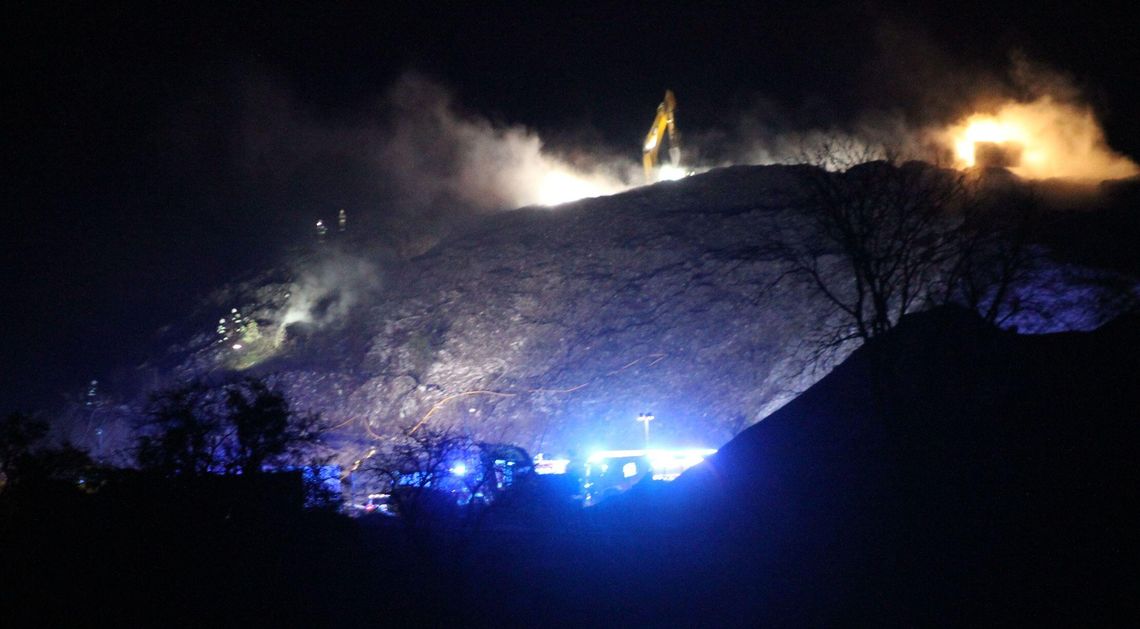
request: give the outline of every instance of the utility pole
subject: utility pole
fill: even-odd
[[[645,446],[648,451],[649,448],[649,428],[650,430],[649,422],[655,419],[654,415],[647,413],[642,413],[637,417],[637,421],[643,423],[645,436]]]

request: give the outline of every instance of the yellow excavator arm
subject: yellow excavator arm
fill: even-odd
[[[676,131],[674,114],[676,104],[674,95],[671,90],[666,90],[663,102],[658,106],[655,119],[646,137],[643,149],[643,162],[647,179],[652,181],[652,172],[658,162],[658,156],[662,141],[668,132],[670,147],[669,151],[671,163],[678,166],[680,159],[680,150]]]

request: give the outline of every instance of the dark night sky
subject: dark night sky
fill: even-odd
[[[416,70],[451,88],[460,107],[499,123],[526,125],[549,139],[592,137],[636,160],[641,135],[664,88],[676,90],[687,129],[711,129],[760,102],[770,103],[795,125],[847,124],[869,110],[891,110],[912,118],[952,114],[963,103],[945,99],[963,80],[1000,81],[1014,49],[1071,76],[1103,120],[1112,146],[1134,157],[1140,156],[1140,134],[1135,109],[1140,62],[1134,24],[1124,2],[1081,8],[1069,3],[1026,10],[987,3],[800,2],[719,4],[714,8],[670,3],[564,3],[541,9],[480,2],[464,7],[411,2],[396,10],[376,1],[332,10],[320,3],[238,2],[211,9],[208,3],[97,3],[81,8],[73,3],[19,2],[3,10],[5,211],[0,410],[50,405],[82,382],[140,357],[155,329],[190,308],[207,290],[234,278],[236,268],[274,255],[321,198],[339,202],[344,177],[311,187],[294,201],[234,165],[251,86],[273,84],[317,120],[359,119],[405,71]]]

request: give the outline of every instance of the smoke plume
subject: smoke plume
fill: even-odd
[[[298,225],[310,226],[318,218],[328,219],[342,206],[361,224],[376,216],[375,232],[389,237],[404,255],[417,255],[432,246],[458,216],[530,205],[554,205],[586,197],[609,195],[645,182],[639,165],[631,157],[633,146],[617,154],[595,144],[570,155],[551,149],[533,129],[464,111],[444,85],[411,72],[400,77],[370,109],[324,116],[302,106],[278,85],[263,80],[247,84],[240,160],[264,194]],[[827,156],[827,147],[841,146],[863,158],[885,154],[963,168],[975,166],[979,142],[1017,157],[998,164],[1025,178],[1107,179],[1129,177],[1140,172],[1134,162],[1110,150],[1095,112],[1069,78],[1016,55],[1004,75],[954,66],[952,57],[910,30],[890,29],[883,45],[911,62],[900,69],[910,80],[879,79],[877,85],[900,84],[906,87],[881,94],[851,115],[834,117],[823,107],[794,108],[759,96],[745,113],[723,112],[734,123],[717,129],[681,117],[684,169],[694,171],[734,164],[815,163],[834,170],[851,165],[850,156]],[[631,130],[641,131],[643,119],[629,121]],[[924,54],[904,55],[907,45]],[[881,62],[884,73],[894,66]]]
[[[924,55],[896,54],[909,60],[907,90],[895,90],[901,99],[893,107],[864,110],[849,121],[833,121],[822,125],[804,124],[800,116],[762,98],[729,129],[691,135],[703,155],[713,160],[713,165],[813,163],[833,170],[852,164],[847,155],[829,155],[828,151],[837,146],[861,156],[894,156],[961,168],[984,165],[977,156],[986,150],[1007,156],[996,164],[1025,179],[1100,180],[1126,178],[1140,173],[1136,162],[1110,149],[1096,112],[1069,77],[1015,53],[1003,81],[988,72],[979,74],[971,85],[962,69],[952,67],[945,55],[930,53],[932,44],[924,42]],[[914,68],[915,59],[933,59],[928,67]],[[939,95],[938,99],[919,97],[922,93]]]
[[[440,85],[415,75],[405,75],[392,89],[386,101],[391,112],[391,132],[377,151],[377,164],[406,192],[413,192],[420,200],[435,203],[455,200],[478,209],[495,209],[534,205],[555,205],[580,198],[612,194],[628,188],[629,167],[613,159],[598,159],[584,168],[572,166],[545,150],[540,136],[522,126],[499,126],[477,116],[461,116],[456,110],[449,94]]]
[[[1080,91],[1069,77],[1015,54],[1011,65],[1010,76],[1017,97],[1003,99],[964,117],[944,128],[933,132],[934,137],[954,150],[954,164],[962,168],[976,166],[978,142],[1011,145],[1019,155],[1008,168],[1016,174],[1027,179],[1060,178],[1086,180],[1120,179],[1137,175],[1140,170],[1135,162],[1111,150],[1092,107],[1085,102]]]
[[[366,296],[381,286],[380,273],[375,264],[365,259],[347,254],[334,253],[318,260],[307,263],[299,269],[297,279],[291,284],[288,303],[281,313],[278,329],[283,333],[286,327],[294,323],[305,323],[321,327],[341,320],[355,304],[359,303]]]
[[[537,133],[520,125],[496,124],[481,116],[461,112],[448,91],[438,83],[417,74],[407,74],[400,78],[371,110],[338,115],[328,121],[304,109],[280,87],[262,79],[247,86],[245,100],[247,107],[239,159],[247,171],[284,191],[294,191],[279,202],[294,205],[300,199],[313,205],[349,204],[356,216],[378,213],[408,223],[433,223],[459,212],[499,210],[529,205],[555,205],[581,198],[612,194],[630,187],[634,164],[597,153],[588,160],[576,159],[573,164],[547,148]]]

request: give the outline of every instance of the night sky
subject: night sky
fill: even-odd
[[[216,9],[197,2],[175,9],[165,3],[15,3],[3,11],[5,192],[0,361],[0,411],[51,406],[89,380],[145,357],[157,329],[195,306],[202,296],[252,265],[267,264],[292,242],[307,236],[311,216],[347,205],[357,215],[386,212],[382,191],[366,168],[333,166],[283,183],[244,163],[250,120],[275,124],[259,95],[271,94],[312,122],[332,127],[367,120],[396,80],[413,70],[452,91],[457,107],[497,124],[524,126],[539,133],[551,147],[594,145],[637,161],[641,139],[665,87],[678,93],[678,121],[686,133],[732,128],[731,121],[751,112],[795,129],[851,125],[869,112],[886,111],[912,121],[951,118],[970,105],[964,94],[1007,84],[1010,55],[1015,51],[1068,76],[1100,117],[1114,149],[1140,158],[1140,123],[1135,113],[1140,52],[1127,3],[1024,9],[985,3],[748,3],[710,8],[670,3],[560,3],[544,9],[479,2],[461,8],[431,3],[365,3],[341,9],[295,3],[237,2]]]

